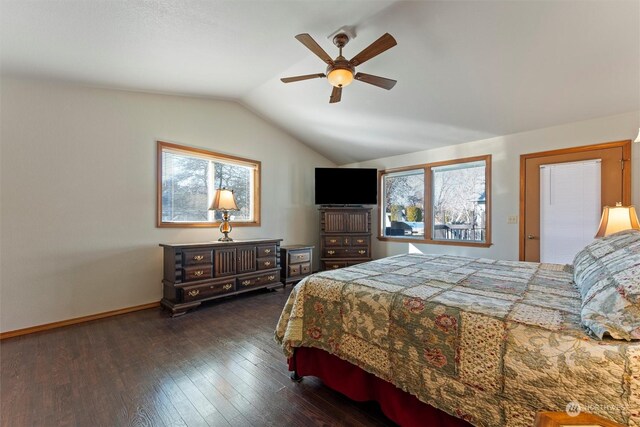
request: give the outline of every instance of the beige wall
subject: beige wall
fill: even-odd
[[[412,245],[405,243],[381,242],[374,239],[373,256],[378,258],[417,250],[424,253],[445,253],[512,260],[518,259],[518,240],[519,224],[507,224],[507,216],[519,215],[519,158],[521,154],[621,140],[635,139],[640,125],[640,111],[579,122],[548,128],[425,151],[374,160],[345,166],[352,167],[373,167],[384,169],[486,154],[492,154],[492,234],[493,246],[489,248],[477,248],[437,245]],[[640,205],[640,143],[633,143],[632,148],[632,200],[635,205]]]
[[[283,238],[285,244],[308,243],[317,245],[318,235],[317,211],[313,199],[313,171],[316,166],[334,166],[331,162],[234,102],[138,93],[5,78],[1,81],[0,234],[0,331],[7,331],[157,301],[161,298],[161,242],[193,242],[215,240],[219,235],[218,229],[160,229],[155,227],[156,203],[156,140],[175,142],[262,161],[262,227],[235,227],[231,236],[237,239],[267,237]]]

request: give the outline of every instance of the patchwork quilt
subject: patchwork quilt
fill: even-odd
[[[531,427],[537,410],[564,411],[568,408],[598,414],[625,425],[640,427],[640,343],[589,337],[580,323],[581,298],[572,280],[571,266],[434,255],[406,254],[387,258],[347,268],[315,274],[303,280],[293,290],[279,320],[275,335],[286,356],[291,357],[295,347],[303,346],[323,349],[393,384],[424,402],[478,426]]]

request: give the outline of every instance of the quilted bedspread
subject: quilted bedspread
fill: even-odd
[[[583,411],[595,413],[629,426],[640,427],[640,343],[608,339],[597,340],[588,336],[580,324],[580,296],[573,283],[570,266],[433,255],[409,254],[391,257],[347,268],[315,274],[300,282],[292,291],[276,329],[276,340],[281,344],[286,356],[291,356],[295,347],[303,346],[323,349],[391,383],[431,405],[479,426],[532,426],[537,410],[564,411],[569,403]]]

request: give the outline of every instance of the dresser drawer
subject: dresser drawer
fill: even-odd
[[[235,279],[228,279],[228,280],[216,283],[211,283],[192,286],[186,286],[182,288],[183,298],[183,302],[187,302],[211,297],[226,293],[233,292],[235,289]]]
[[[183,267],[183,282],[191,281],[208,279],[212,277],[212,265],[194,265],[196,266]]]
[[[258,246],[257,249],[257,256],[258,258],[265,257],[271,257],[276,255],[276,245],[264,245],[262,246]]]
[[[212,249],[206,250],[186,250],[182,252],[182,264],[186,266],[193,265],[208,264],[212,264]]]
[[[241,291],[242,290],[274,283],[278,283],[280,280],[280,272],[278,271],[257,275],[247,276],[242,278],[238,278],[237,290]]]
[[[367,236],[354,236],[350,237],[350,245],[355,246],[369,246],[370,240],[371,239]]]
[[[325,236],[324,239],[324,246],[327,247],[338,247],[342,246],[343,237],[341,236]]]
[[[369,246],[370,242],[370,236],[351,236],[337,235],[335,236],[326,236],[323,238],[325,247],[335,247],[358,246]]]
[[[274,255],[273,257],[263,258],[259,258],[257,261],[257,269],[260,270],[276,268],[277,266],[276,262],[276,258]]]
[[[324,261],[325,269],[326,270],[332,270],[342,268],[347,266],[347,262],[333,261],[326,261],[325,263]]]
[[[291,264],[296,263],[309,262],[311,258],[311,254],[310,250],[304,250],[302,251],[290,251],[288,255],[289,257],[288,263]]]
[[[369,257],[369,249],[366,247],[352,247],[348,248],[339,248],[323,249],[323,258],[354,258]]]

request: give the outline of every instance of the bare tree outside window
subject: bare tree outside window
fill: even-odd
[[[166,173],[162,177],[162,219],[166,222],[195,222],[208,220],[208,209],[207,203],[209,196],[209,162],[204,159],[191,157],[174,153],[163,153],[163,169]]]
[[[433,194],[432,198],[433,238],[440,240],[457,240],[484,241],[486,224],[485,209],[486,174],[484,161],[476,162],[462,163],[432,168],[432,180]]]
[[[215,181],[216,189],[221,188],[233,189],[234,195],[239,211],[230,212],[231,221],[240,220],[246,220],[250,218],[251,214],[252,174],[252,170],[244,166],[240,166],[226,163],[215,163]],[[216,222],[222,219],[222,212],[215,211]]]
[[[383,179],[384,203],[384,228],[383,232],[385,236],[424,236],[424,223],[423,219],[424,203],[424,171],[423,169],[401,172],[385,175]]]
[[[398,169],[380,172],[380,187],[383,193],[379,199],[380,225],[379,240],[411,240],[416,242],[487,247],[491,245],[490,221],[491,191],[490,178],[491,172],[491,155],[473,157],[412,166]]]
[[[216,190],[223,188],[233,190],[239,211],[229,212],[234,225],[250,224],[259,226],[259,192],[260,162],[228,156],[212,152],[162,142],[158,142],[158,159],[159,163],[158,184],[159,188],[158,215],[158,226],[162,227],[215,226],[222,219],[222,212],[208,210]]]

